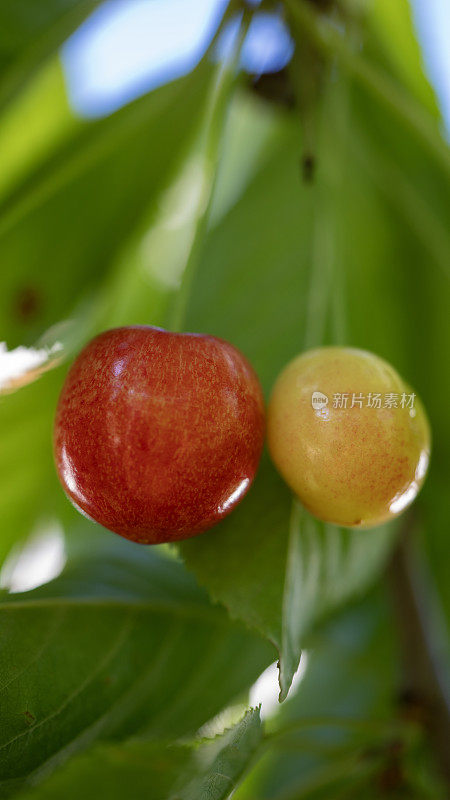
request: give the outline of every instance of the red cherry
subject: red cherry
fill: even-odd
[[[163,543],[190,537],[214,525],[230,512],[247,492],[256,473],[264,439],[264,403],[258,378],[245,357],[230,343],[208,335],[170,332],[150,326],[133,326],[109,330],[96,337],[84,348],[71,367],[62,390],[55,419],[54,448],[57,470],[65,492],[81,512],[116,533],[139,543]]]

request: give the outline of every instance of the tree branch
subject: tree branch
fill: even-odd
[[[450,701],[443,671],[430,632],[431,626],[427,617],[427,606],[425,576],[421,574],[420,565],[415,557],[412,537],[414,532],[408,524],[409,530],[404,530],[392,558],[388,573],[388,577],[398,624],[399,638],[402,651],[405,686],[405,695],[414,706],[421,712],[422,720],[432,742],[438,762],[444,777],[450,784]]]

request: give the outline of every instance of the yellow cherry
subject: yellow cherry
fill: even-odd
[[[425,478],[430,457],[430,430],[425,411],[417,396],[390,364],[370,352],[346,347],[326,347],[305,352],[292,360],[279,375],[274,386],[268,410],[268,443],[273,461],[284,479],[306,508],[319,519],[347,527],[372,527],[387,521],[404,511],[414,500]]]

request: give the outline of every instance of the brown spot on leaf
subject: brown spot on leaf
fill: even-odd
[[[30,285],[25,285],[18,290],[13,300],[13,313],[21,322],[26,323],[32,322],[39,314],[42,310],[43,302],[42,294],[36,286]]]

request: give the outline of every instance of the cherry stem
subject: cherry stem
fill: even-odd
[[[236,83],[241,52],[251,20],[251,10],[245,9],[242,13],[240,27],[230,56],[219,63],[209,94],[204,112],[197,145],[201,153],[203,176],[202,187],[199,198],[197,218],[191,247],[186,262],[179,289],[175,297],[170,318],[170,330],[179,331],[183,329],[192,285],[203,247],[208,225],[221,154],[221,148],[227,115],[230,106],[230,102]]]
[[[342,207],[342,186],[345,180],[345,170],[348,153],[348,134],[350,122],[349,78],[342,69],[336,80],[334,59],[330,58],[322,64],[322,81],[316,84],[315,97],[309,99],[316,105],[316,124],[314,149],[317,150],[316,179],[310,189],[311,198],[312,232],[311,272],[305,331],[305,349],[322,346],[328,341],[341,346],[347,342],[347,325],[344,259],[341,233],[348,211]],[[323,59],[323,54],[315,41],[311,41],[310,30],[296,14],[292,13],[292,25],[298,36],[297,48],[304,46],[304,41],[309,39],[310,58]],[[357,25],[350,20],[348,27],[349,38],[355,47],[360,43]],[[307,137],[308,131],[303,124],[303,136]],[[314,47],[317,53],[314,57]]]

